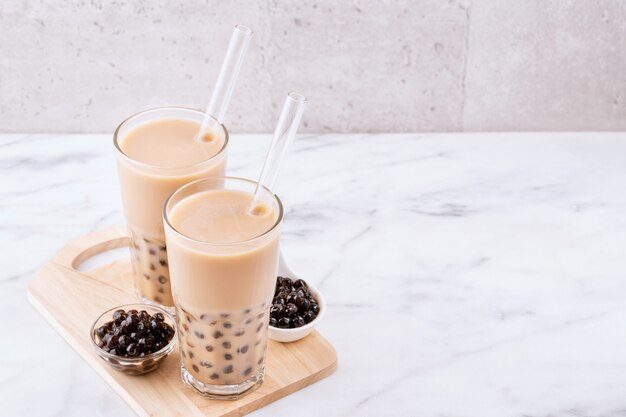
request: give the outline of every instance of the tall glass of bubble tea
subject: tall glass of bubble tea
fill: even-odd
[[[182,107],[166,107],[147,110],[131,116],[122,122],[115,131],[114,140],[123,207],[131,243],[131,257],[134,285],[138,297],[144,302],[157,304],[174,312],[163,224],[163,207],[166,200],[172,193],[184,185],[202,178],[224,175],[227,158],[229,135],[222,122],[228,106],[234,85],[252,34],[251,30],[242,26],[236,26],[206,112]]]
[[[166,203],[164,217],[174,300],[176,304],[182,379],[204,396],[233,399],[250,391],[263,381],[270,305],[274,292],[278,262],[280,229],[283,213],[281,200],[266,188],[262,189],[263,202],[251,211],[256,182],[228,177],[203,179],[187,185],[176,192]]]
[[[283,207],[279,198],[269,189],[275,181],[283,156],[295,134],[301,119],[306,97],[291,92],[286,99],[258,182],[240,178],[226,177],[209,178],[190,183],[177,191],[167,200],[164,210],[164,221],[174,300],[176,308],[182,380],[206,397],[235,399],[251,391],[262,383],[264,375],[270,307],[274,292],[278,266],[280,230],[283,217]]]

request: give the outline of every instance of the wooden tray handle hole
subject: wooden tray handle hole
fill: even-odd
[[[122,237],[98,243],[84,250],[74,257],[71,267],[78,271],[85,272],[90,271],[118,260],[129,257],[128,248],[130,245],[130,239],[127,237]]]

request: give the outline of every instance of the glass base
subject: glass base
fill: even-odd
[[[264,368],[258,373],[240,384],[217,385],[204,383],[198,380],[186,370],[184,366],[181,366],[181,375],[183,382],[195,389],[200,394],[208,398],[216,399],[235,400],[240,398],[246,395],[260,387],[263,381],[264,375]]]

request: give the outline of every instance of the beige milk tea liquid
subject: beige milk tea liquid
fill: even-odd
[[[224,175],[226,159],[225,144],[226,138],[214,132],[209,132],[200,141],[196,138],[201,124],[195,120],[180,118],[164,118],[141,123],[129,130],[118,139],[119,148],[124,155],[118,155],[118,166],[124,210],[132,242],[131,255],[135,276],[135,287],[141,298],[167,306],[173,306],[162,218],[163,208],[166,198],[183,185],[201,178]]]

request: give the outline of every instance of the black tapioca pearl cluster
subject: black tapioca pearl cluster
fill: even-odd
[[[319,306],[316,299],[312,296],[305,281],[299,279],[294,281],[290,278],[278,276],[272,307],[270,307],[270,319],[269,324],[274,327],[283,328],[295,328],[300,327],[314,320],[319,312]]]
[[[152,316],[144,310],[140,311],[133,309],[127,311],[120,309],[114,312],[112,316],[113,320],[106,323],[98,328],[96,332],[99,339],[98,346],[110,354],[125,357],[142,357],[160,350],[170,342],[175,333],[173,327],[166,323],[162,313],[157,313]]]

